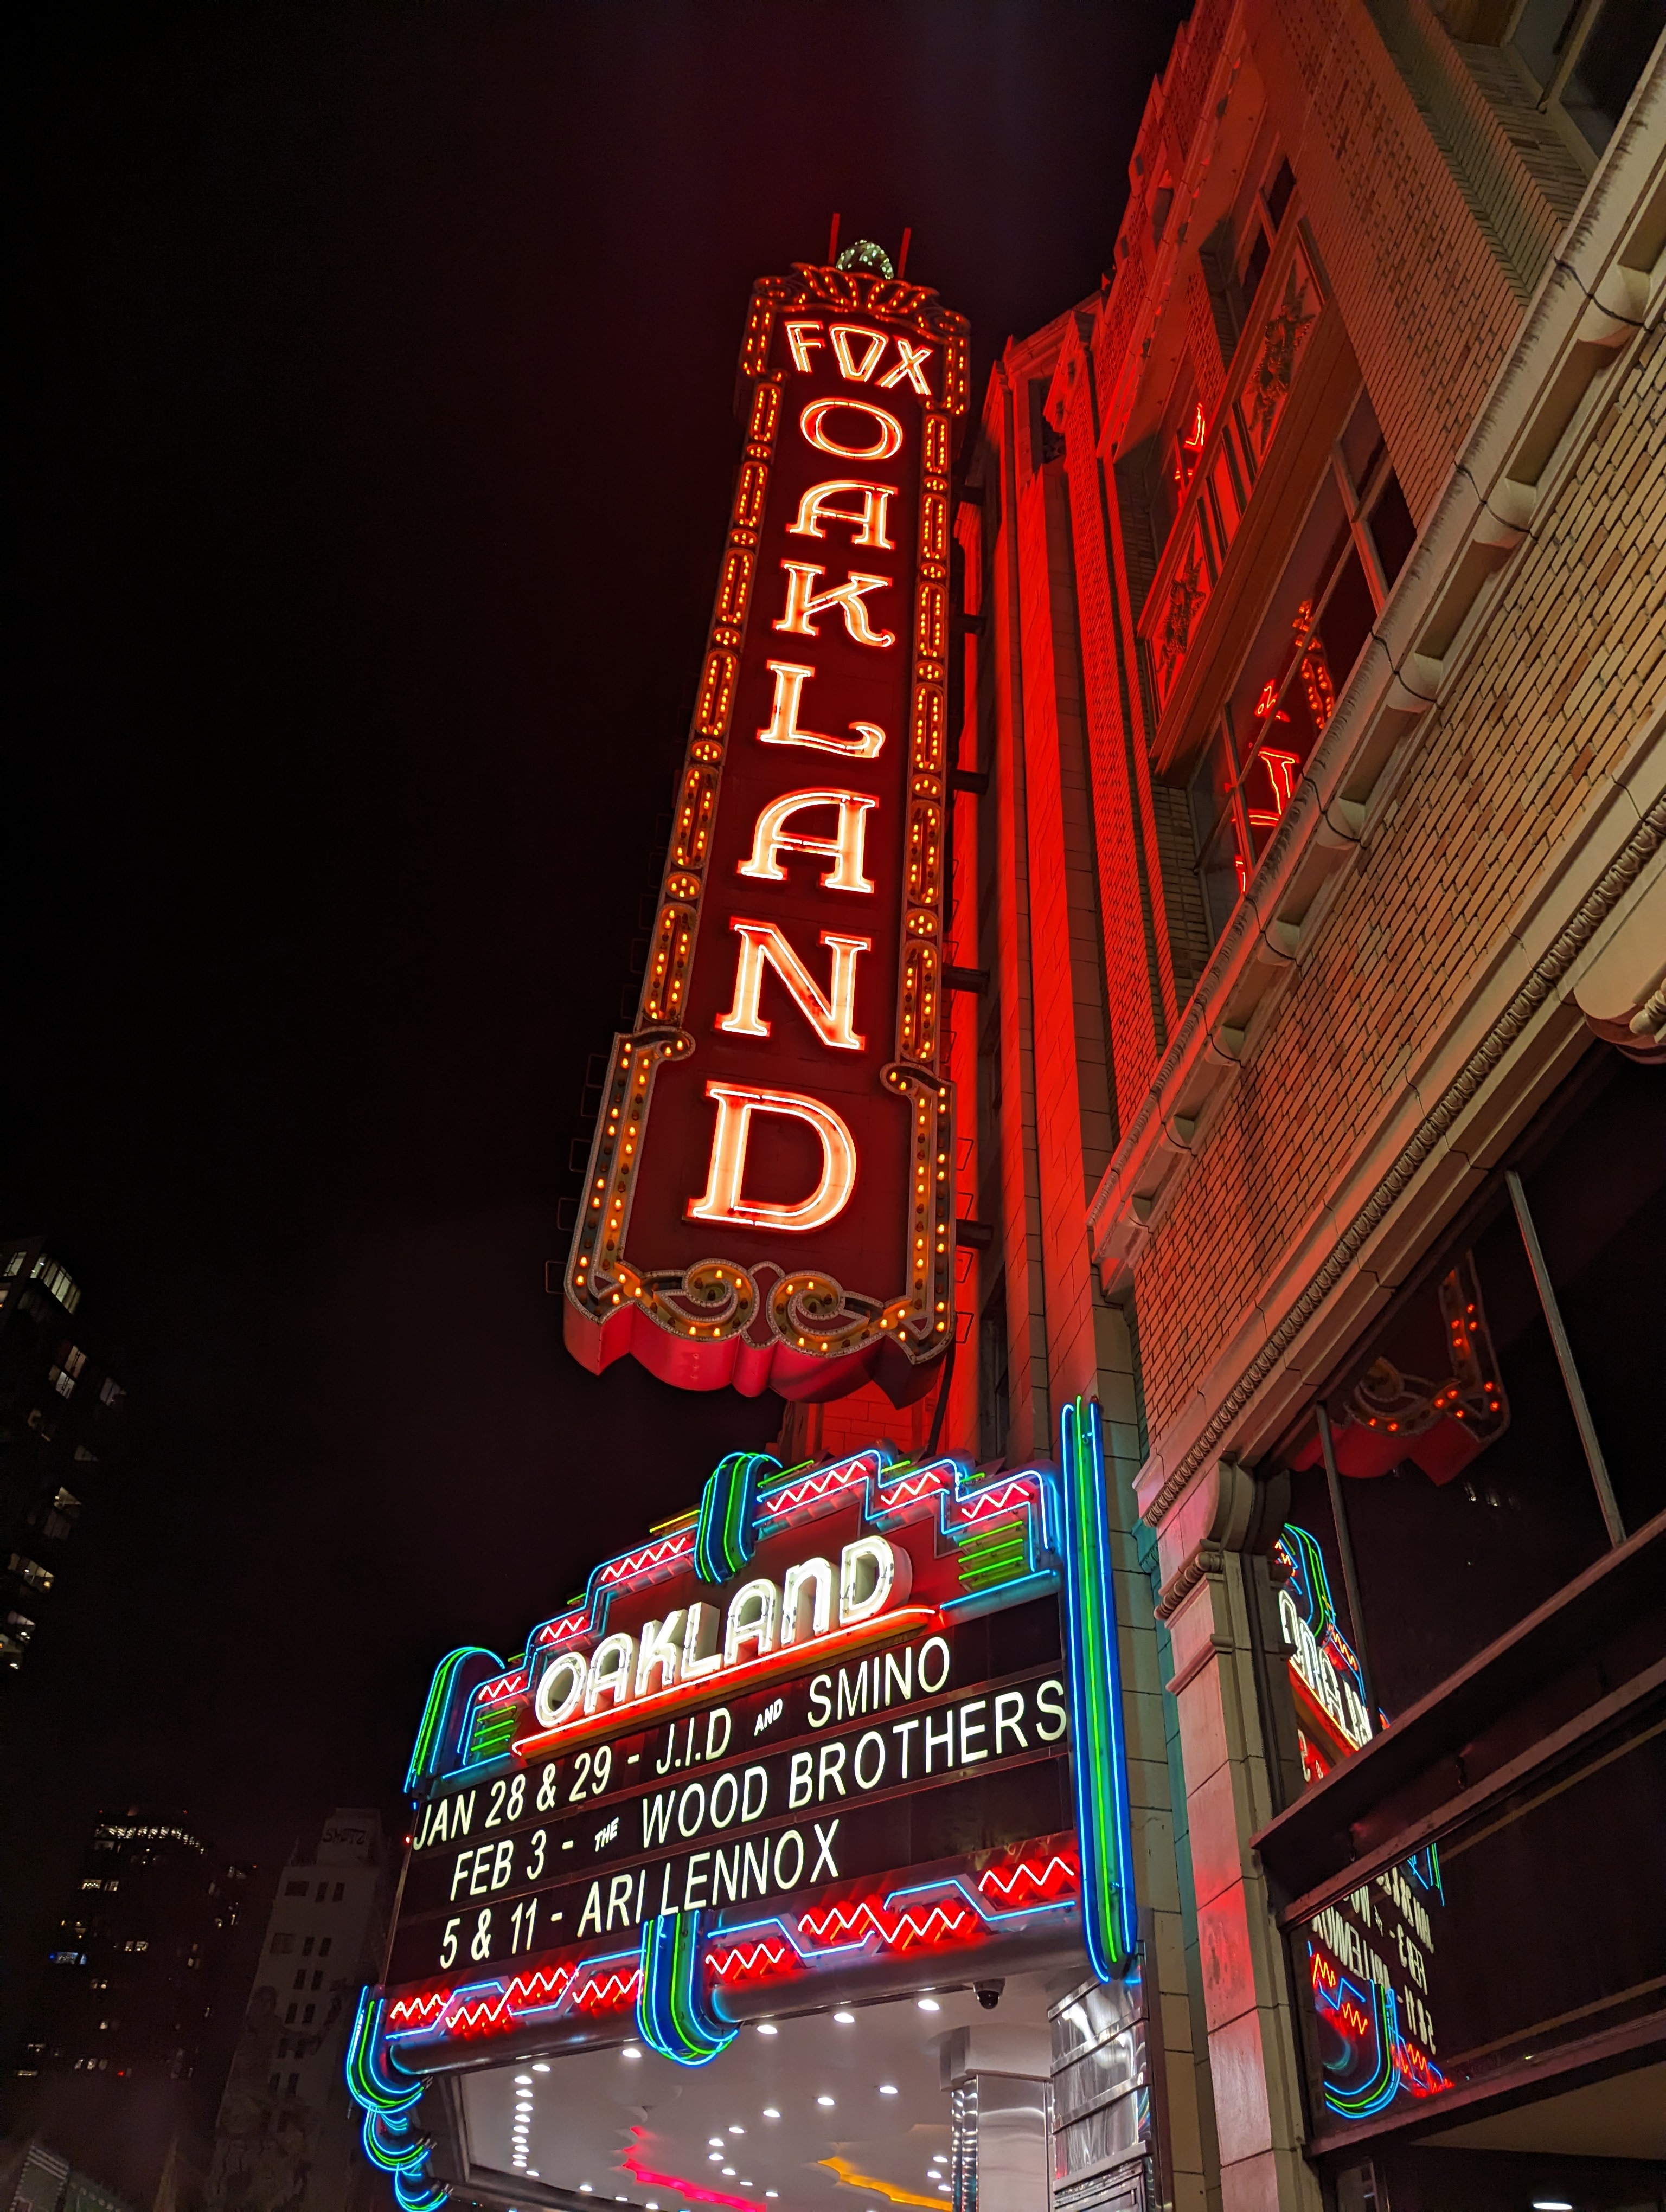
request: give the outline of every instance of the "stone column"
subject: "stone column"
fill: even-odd
[[[1267,1889],[1248,1840],[1274,1813],[1271,1761],[1258,1705],[1250,1561],[1239,1548],[1250,1538],[1260,1502],[1256,1487],[1242,1468],[1225,1461],[1179,1502],[1177,1513],[1195,1516],[1191,1547],[1164,1584],[1158,1613],[1167,1622],[1175,1670],[1169,1686],[1177,1699],[1202,1967],[1204,2006],[1219,2154],[1223,2212],[1320,2212],[1318,2180],[1302,2156],[1304,2130],[1299,2078],[1299,2043],[1285,1960]]]

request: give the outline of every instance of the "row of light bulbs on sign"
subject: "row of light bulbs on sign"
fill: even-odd
[[[512,2159],[514,2168],[532,2178],[540,2178],[538,2169],[528,2166],[528,2139],[533,2107],[534,2075],[550,2073],[548,2063],[538,2062],[529,2073],[515,2075],[515,2113],[512,2132]],[[708,2137],[708,2162],[718,2165],[724,2178],[738,2178],[745,2189],[756,2185],[750,2179],[738,2176],[738,2168],[723,2161],[733,2154],[733,2148],[724,2135]],[[927,2172],[941,2194],[951,2195],[952,2190],[943,2173],[948,2164],[947,2154],[936,2154]],[[928,2014],[940,2011],[940,2002],[928,1993],[916,1999],[917,2008]],[[855,2025],[855,2014],[842,2008],[832,2014],[834,2023],[845,2027]],[[620,2052],[625,2061],[639,2061],[643,2054],[639,2045],[626,2044]],[[773,2021],[757,2024],[756,2033],[771,2039],[780,2032]],[[824,2093],[816,2097],[817,2106],[830,2110],[836,2104],[833,2094]],[[897,2086],[889,2082],[878,2084],[878,2094],[889,2097],[899,2094]],[[777,2122],[782,2117],[778,2107],[763,2107],[762,2118]],[[727,2137],[743,2138],[746,2130],[739,2123],[727,2126]],[[657,2201],[648,2200],[644,2212],[661,2212]],[[592,2184],[580,2183],[580,2193],[594,2194]],[[780,2191],[766,2188],[765,2199],[777,2199]],[[621,2203],[630,2201],[622,2193],[614,2200]]]

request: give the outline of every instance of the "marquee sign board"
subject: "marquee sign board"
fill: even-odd
[[[860,272],[803,266],[755,286],[739,367],[747,431],[636,1026],[616,1039],[566,1275],[568,1347],[596,1371],[628,1353],[677,1386],[827,1399],[875,1379],[900,1403],[920,1394],[954,1335],[952,1095],[939,1070],[946,825],[949,469],[968,390],[967,325],[927,289]]]
[[[1064,1420],[1065,1465],[980,1476],[954,1459],[899,1464],[884,1446],[831,1464],[782,1470],[764,1455],[733,1454],[706,1484],[700,1510],[594,1570],[583,1598],[538,1626],[512,1663],[480,1649],[453,1651],[435,1674],[407,1778],[413,1823],[383,1987],[366,1993],[348,2063],[372,2158],[426,2170],[414,2112],[428,2074],[479,2063],[488,2047],[522,2055],[637,2038],[688,2065],[720,2057],[743,2019],[976,1973],[1073,1960],[1121,1972],[1133,1945],[1127,1789],[1097,1408],[1073,1408]]]

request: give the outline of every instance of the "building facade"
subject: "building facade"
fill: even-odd
[[[1666,1344],[1666,564],[1660,313],[1666,288],[1666,64],[1659,9],[1584,0],[1201,0],[1146,106],[1112,264],[1096,294],[1005,349],[952,475],[930,430],[859,398],[907,314],[915,367],[937,302],[849,255],[759,284],[743,355],[747,441],[638,1026],[616,1040],[569,1272],[569,1344],[598,1368],[607,1334],[677,1382],[795,1391],[773,1455],[731,1454],[689,1512],[641,1536],[508,1654],[459,1649],[438,1668],[410,1760],[414,1835],[384,1978],[361,2000],[347,2075],[400,2203],[730,2208],[947,2202],[954,2211],[1611,2211],[1662,2201],[1666,2100],[1666,1498],[1651,1414]],[[660,1062],[697,1069],[713,1030],[764,1040],[753,939],[775,941],[774,1018],[854,1051],[858,938],[824,992],[761,908],[698,940],[702,902],[812,854],[856,896],[867,815],[909,831],[898,1073],[933,1097],[909,1226],[933,1294],[952,1265],[956,1323],[926,1388],[833,1387],[816,1359],[893,1317],[844,1311],[845,1276],[745,1238],[835,1220],[866,1170],[817,1097],[716,1082],[717,1121],[653,1184]],[[836,664],[769,664],[777,690],[745,693],[768,585],[790,635],[827,570],[772,544],[838,521],[885,555],[890,479],[800,485],[772,522],[767,476],[838,407],[887,431],[817,450],[921,467],[908,793],[843,787],[746,797],[756,744],[878,759],[905,696],[801,723],[795,703]],[[822,1182],[798,1160],[745,1201],[744,1106],[821,1127]],[[815,594],[863,653],[897,646],[855,610],[905,580],[902,558]],[[717,1218],[734,1246],[654,1246],[647,1230]],[[810,805],[838,809],[838,837],[778,834]],[[733,1000],[686,984],[716,939]]]
[[[323,1825],[316,1844],[296,1850],[282,1872],[220,2110],[205,2196],[212,2212],[345,2212],[385,2201],[385,2187],[356,2152],[357,2119],[344,2080],[343,2062],[358,1990],[380,1973],[389,1904],[390,1866],[380,1814],[374,1810],[337,1808]]]
[[[155,1818],[132,1808],[100,1818],[92,1834],[70,1907],[59,1924],[33,2025],[25,2035],[13,2100],[46,2140],[133,2203],[168,2212],[199,2191],[207,2158],[202,2068],[222,1972],[241,1909],[247,1870],[225,1863],[180,1819]]]
[[[1133,1784],[1164,2014],[1167,2150],[1175,2203],[1248,2206],[1651,2202],[1666,2171],[1660,1705],[1666,1500],[1649,1414],[1666,1337],[1666,512],[1660,313],[1666,266],[1666,84],[1659,9],[1368,0],[1203,0],[1147,103],[1113,264],[1097,295],[1004,349],[955,514],[964,683],[953,842],[961,1322],[941,1427],[867,1397],[789,1416],[789,1452],[875,1432],[976,1449],[982,1467],[1044,1455],[1061,1403],[1097,1395],[1110,1438],[1130,1741],[1153,1747]]]
[[[82,1293],[71,1276],[36,1237],[0,1245],[0,1669],[14,1673],[21,1666],[84,1503],[94,1496],[119,1446],[124,1389],[113,1377],[92,1361],[78,1339],[75,1319]]]

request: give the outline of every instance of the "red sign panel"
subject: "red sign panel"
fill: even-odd
[[[921,288],[853,271],[802,266],[755,287],[741,361],[748,430],[636,1027],[616,1042],[566,1278],[568,1346],[595,1370],[629,1352],[674,1385],[826,1399],[877,1379],[899,1403],[917,1394],[953,1337],[953,1142],[951,1089],[938,1070],[946,809],[949,468],[968,384],[966,324]]]

